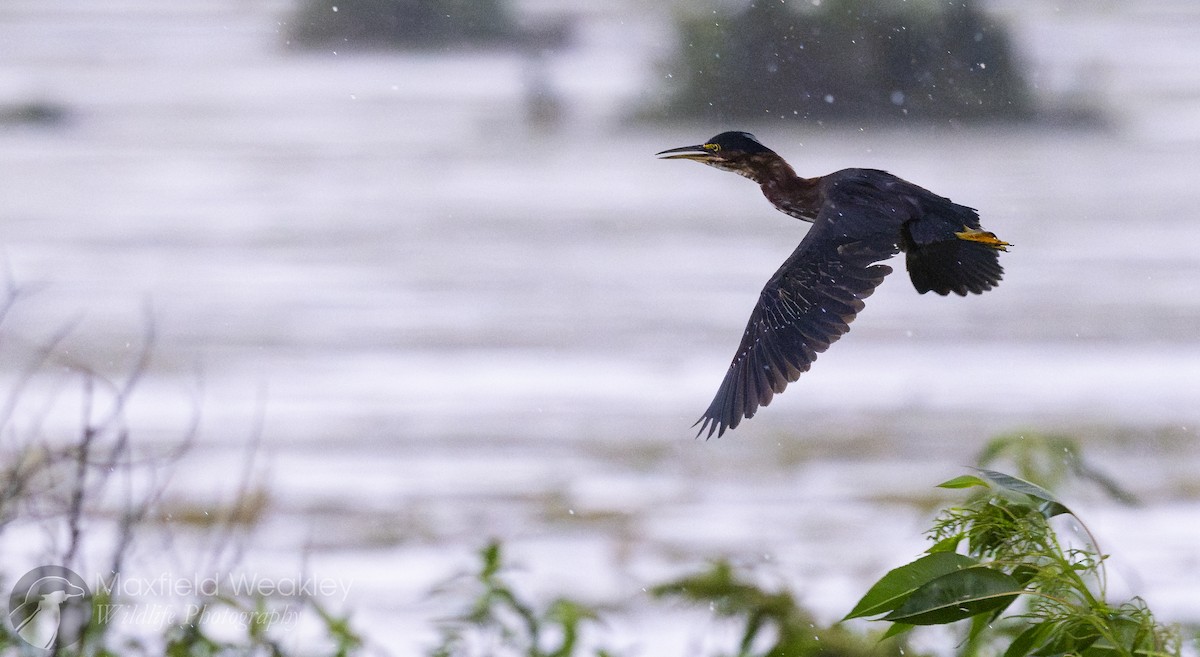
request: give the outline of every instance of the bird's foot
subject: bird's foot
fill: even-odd
[[[1008,251],[1007,247],[1012,245],[997,238],[995,234],[991,232],[973,229],[964,226],[964,231],[954,233],[959,239],[967,241],[972,241],[980,243],[1000,251]]]

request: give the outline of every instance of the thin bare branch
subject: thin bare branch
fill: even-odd
[[[61,344],[74,330],[80,321],[78,317],[63,326],[35,351],[22,369],[0,408],[0,434],[7,427],[24,392],[37,373],[43,370]]]

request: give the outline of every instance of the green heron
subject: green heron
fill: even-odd
[[[1009,245],[981,227],[977,212],[879,169],[846,169],[816,178],[800,178],[786,161],[747,132],[722,132],[703,144],[658,152],[665,159],[690,159],[752,179],[778,211],[813,224],[799,245],[765,285],[752,312],[739,347],[713,401],[696,424],[710,437],[737,427],[810,368],[812,362],[845,332],[871,293],[893,269],[880,263],[903,250],[910,278],[918,293],[956,294],[981,293],[998,285],[1003,273],[997,257]]]

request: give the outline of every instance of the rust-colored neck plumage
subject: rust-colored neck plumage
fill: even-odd
[[[758,183],[764,195],[776,208],[790,216],[810,222],[814,220],[821,207],[818,180],[799,177],[788,163],[774,152],[750,154],[743,162],[738,172]]]

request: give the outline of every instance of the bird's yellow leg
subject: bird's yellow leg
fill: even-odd
[[[957,237],[962,240],[978,242],[1000,251],[1007,251],[1007,247],[1012,245],[1003,241],[996,237],[994,233],[986,231],[971,229],[964,225],[964,231],[954,233]]]

